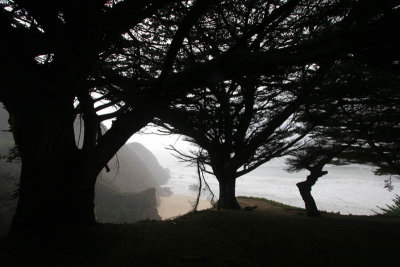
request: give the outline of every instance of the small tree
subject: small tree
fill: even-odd
[[[347,144],[343,142],[338,142],[338,140],[327,139],[327,135],[317,136],[322,133],[317,134],[313,133],[312,136],[309,136],[310,140],[308,140],[304,146],[290,153],[290,157],[285,161],[288,165],[287,171],[292,172],[296,172],[305,169],[310,172],[305,181],[300,182],[296,184],[299,190],[301,196],[304,202],[307,215],[313,217],[321,216],[319,212],[314,199],[311,193],[312,188],[319,178],[327,174],[329,172],[323,170],[326,164],[331,164],[342,165],[346,163],[340,160],[332,161],[336,158],[341,156],[339,155],[351,147],[351,143]]]
[[[319,177],[328,173],[322,169],[327,164],[340,165],[354,163],[373,165],[378,166],[377,174],[398,173],[398,156],[397,151],[400,143],[397,136],[399,129],[398,79],[398,75],[393,72],[393,65],[383,59],[378,69],[374,64],[368,64],[357,60],[349,59],[338,64],[323,83],[325,94],[318,97],[322,100],[308,106],[303,115],[301,120],[314,125],[315,129],[309,136],[305,146],[299,150],[293,152],[287,162],[289,171],[309,170],[310,174],[305,181],[297,184],[306,207],[307,214],[311,216],[320,216],[311,193],[311,189]]]

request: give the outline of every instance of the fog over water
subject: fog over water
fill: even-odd
[[[395,194],[400,194],[400,180],[393,177],[392,182],[394,189],[391,193],[384,186],[384,180],[390,176],[375,176],[372,172],[372,167],[360,165],[350,165],[348,166],[326,166],[328,174],[320,179],[313,188],[312,193],[319,209],[343,214],[364,215],[373,215],[375,211],[379,211],[376,206],[383,207],[387,204],[391,204]],[[289,173],[284,170],[285,166],[283,159],[275,159],[237,180],[236,196],[248,196],[261,197],[304,208],[304,204],[299,194],[296,183],[306,179],[308,172]],[[173,143],[181,151],[187,151],[191,148],[177,136],[159,136],[146,134],[142,135],[138,134],[132,137],[130,141],[140,142],[148,148],[158,159],[161,165],[170,169],[171,178],[166,186],[170,188],[174,194],[191,196],[195,196],[196,192],[190,189],[191,185],[198,183],[196,168],[186,166],[171,155],[165,148]],[[218,184],[214,176],[208,175],[207,180],[216,196],[218,196]]]

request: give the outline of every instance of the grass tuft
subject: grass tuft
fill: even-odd
[[[297,207],[284,204],[276,201],[270,200],[264,198],[254,197],[241,196],[237,198],[239,198],[253,200],[260,202],[263,202],[269,205],[276,207],[281,208],[285,210],[292,211],[304,211],[304,209],[302,208]]]

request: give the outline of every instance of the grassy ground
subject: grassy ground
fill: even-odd
[[[241,206],[257,206],[254,210],[224,211],[208,210],[185,215],[174,220],[162,221],[148,221],[123,225],[102,224],[90,229],[76,229],[50,234],[46,237],[25,239],[17,238],[3,238],[0,244],[0,262],[2,266],[15,265],[19,266],[34,265],[55,265],[72,266],[79,265],[102,266],[272,266],[290,265],[303,266],[397,266],[400,234],[400,219],[359,216],[346,216],[335,214],[325,214],[320,218],[309,218],[305,216],[304,210],[261,199],[239,198]]]

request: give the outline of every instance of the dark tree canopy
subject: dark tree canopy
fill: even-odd
[[[299,149],[290,153],[291,157],[287,158],[288,171],[299,171],[306,168],[310,173],[306,180],[297,184],[306,206],[307,214],[314,217],[319,215],[315,202],[311,194],[311,188],[321,176],[328,173],[322,170],[326,164],[332,164],[339,165],[355,163],[373,165],[377,167],[376,174],[398,174],[398,155],[395,151],[399,146],[397,135],[400,123],[399,117],[398,86],[399,82],[398,65],[384,58],[377,61],[367,61],[361,55],[336,63],[324,82],[325,94],[319,95],[319,101],[312,103],[306,107],[300,120],[314,125],[313,131],[305,138],[304,145]]]
[[[378,167],[376,174],[399,174],[398,155],[397,151],[399,146],[398,133],[400,125],[399,110],[399,65],[396,60],[380,59],[378,63],[374,61],[366,63],[364,58],[341,62],[340,69],[336,69],[330,79],[334,79],[330,86],[335,89],[335,95],[328,95],[325,101],[317,103],[309,107],[305,120],[326,129],[319,135],[334,142],[349,143],[353,139],[353,147],[342,154],[337,163],[352,163],[371,164]]]
[[[30,230],[47,224],[68,223],[90,224],[94,222],[93,202],[94,186],[97,175],[110,159],[131,135],[148,123],[153,118],[163,85],[149,81],[150,89],[136,91],[135,82],[147,79],[144,71],[128,84],[124,96],[135,94],[136,104],[132,103],[128,106],[120,95],[116,98],[114,80],[125,81],[130,77],[121,71],[120,64],[128,60],[115,52],[131,48],[126,46],[126,36],[140,24],[146,25],[146,19],[163,10],[170,4],[177,1],[120,1],[116,3],[108,1],[87,1],[80,3],[61,1],[2,1],[0,29],[3,38],[9,41],[1,43],[4,58],[2,60],[0,98],[10,113],[13,123],[12,128],[22,159],[22,170],[19,202],[14,222],[15,228]],[[74,139],[73,122],[77,114],[81,114],[84,124],[83,146],[78,148]],[[100,121],[115,118],[112,128],[102,136],[100,129]],[[110,114],[98,115],[98,111],[113,105],[118,110]],[[182,12],[190,11],[193,4],[181,1]],[[197,1],[205,9],[212,1]],[[178,81],[174,78],[169,80],[169,87],[175,85]],[[139,58],[144,61],[152,55],[148,54]],[[147,39],[143,39],[140,44],[145,48]],[[168,102],[172,97],[162,100]],[[78,177],[71,173],[80,173]],[[92,93],[100,93],[98,97]]]
[[[211,87],[195,90],[185,98],[172,104],[157,115],[161,120],[155,122],[169,132],[187,136],[186,140],[198,146],[199,150],[192,156],[188,155],[184,158],[195,163],[200,160],[204,164],[209,165],[220,184],[220,208],[231,208],[231,204],[235,206],[234,195],[234,188],[228,189],[233,191],[226,196],[224,194],[224,184],[229,183],[234,186],[235,179],[253,170],[270,159],[284,155],[307,133],[307,127],[300,126],[295,123],[295,109],[305,102],[305,98],[301,94],[297,97],[295,84],[292,89],[295,93],[281,89],[275,84],[276,80],[260,79],[256,77],[247,77],[240,80],[234,80]]]
[[[263,74],[252,71],[251,75],[239,75],[227,82],[210,84],[191,91],[186,97],[173,102],[158,115],[161,120],[156,123],[163,126],[170,132],[188,136],[187,140],[199,146],[199,152],[185,158],[194,162],[200,160],[212,167],[212,172],[220,182],[220,189],[223,180],[232,180],[254,169],[272,158],[284,155],[290,148],[316,124],[311,121],[303,120],[303,124],[298,125],[295,114],[301,109],[318,110],[324,105],[331,109],[348,96],[343,92],[350,90],[350,95],[355,99],[367,94],[361,84],[354,88],[348,83],[355,82],[354,74],[346,76],[344,66],[351,60],[368,61],[372,53],[383,52],[378,50],[372,51],[355,50],[336,58],[326,54],[311,61],[294,61],[287,66],[284,59],[276,68],[266,70]],[[275,6],[267,17],[258,16],[257,9],[263,10],[265,6],[257,6],[257,0],[230,5],[220,5],[223,9],[219,12],[210,14],[210,19],[216,26],[193,31],[196,43],[191,44],[188,38],[187,48],[181,52],[191,64],[197,59],[219,58],[224,47],[229,47],[228,42],[236,42],[241,44],[225,51],[232,57],[236,48],[241,53],[252,52],[274,56],[288,50],[294,58],[297,52],[303,56],[308,54],[300,48],[318,43],[323,46],[328,39],[333,40],[338,32],[345,34],[351,26],[359,30],[367,25],[367,21],[357,16],[372,14],[370,9],[367,13],[359,6],[347,5],[342,2],[320,2],[307,5],[294,1],[289,1],[281,6]],[[226,36],[221,40],[204,37],[213,36]],[[338,17],[349,12],[348,18],[342,20]],[[231,14],[236,20],[232,21],[226,14]],[[377,61],[372,64],[384,64],[385,58],[381,62]],[[337,96],[337,86],[343,86]],[[338,31],[334,35],[328,29]],[[237,206],[232,199],[232,205]]]
[[[128,138],[144,126],[176,99],[184,99],[188,93],[236,82],[255,76],[255,82],[285,78],[296,84],[313,79],[313,73],[334,61],[360,55],[363,59],[380,64],[372,55],[379,54],[379,59],[393,59],[392,54],[398,57],[399,25],[399,1],[351,1],[347,0],[325,1],[298,0],[280,1],[221,1],[201,0],[193,1],[127,0],[123,1],[95,0],[82,1],[10,0],[1,2],[0,33],[5,42],[0,43],[2,53],[0,98],[13,118],[13,132],[21,155],[22,167],[20,197],[14,224],[15,228],[27,229],[60,223],[94,224],[95,220],[93,209],[94,186],[97,175]],[[82,148],[78,148],[74,139],[73,122],[79,113],[84,121],[84,140]],[[112,126],[103,136],[99,130],[100,121],[111,117],[114,121]],[[117,109],[114,113],[99,115],[100,110],[113,105]],[[301,71],[308,70],[307,66],[313,66],[310,76],[299,79]],[[299,92],[292,92],[286,96],[300,96]],[[258,150],[253,146],[245,156]]]

